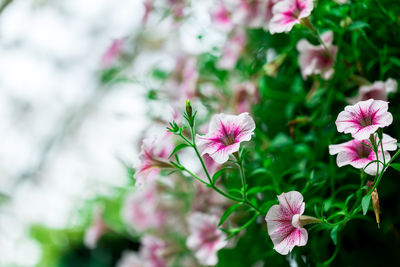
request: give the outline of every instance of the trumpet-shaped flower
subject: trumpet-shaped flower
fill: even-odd
[[[233,27],[234,25],[232,19],[232,12],[227,8],[225,3],[223,2],[225,1],[220,0],[216,5],[215,7],[214,5],[210,11],[211,18],[213,23],[219,28],[223,30],[230,31]]]
[[[233,89],[233,108],[234,108],[236,112],[241,113],[246,112],[250,112],[251,108],[251,106],[259,101],[259,97],[258,90],[256,86],[253,82],[243,82],[245,83],[237,84]]]
[[[143,260],[149,264],[145,266],[158,267],[166,267],[167,265],[164,256],[166,248],[166,245],[164,241],[154,236],[150,235],[145,235],[147,236],[142,237],[141,242],[142,242],[142,246],[140,250],[140,254]]]
[[[244,31],[240,29],[233,33],[233,34],[227,41],[224,46],[222,50],[222,56],[217,63],[217,67],[220,69],[224,69],[228,70],[234,68],[243,49],[246,41],[246,36]]]
[[[158,193],[156,189],[155,184],[146,184],[146,186],[135,191],[130,195],[126,198],[122,212],[122,216],[125,222],[129,225],[134,229],[140,232],[145,231],[149,229],[156,229],[161,227],[165,223],[166,219],[166,213],[160,206],[160,200],[158,197]]]
[[[333,145],[329,145],[329,153],[333,155],[337,154],[337,165],[340,167],[347,165],[350,165],[356,168],[365,168],[365,172],[370,175],[375,175],[377,171],[377,162],[369,164],[371,162],[377,160],[376,154],[370,147],[372,146],[369,140],[365,140],[361,141],[354,139],[347,142],[341,144]],[[383,152],[380,145],[378,148],[378,154],[379,160],[383,161],[383,156],[387,163],[390,159],[390,154],[386,151],[392,151],[398,149],[396,144],[397,140],[393,138],[386,134],[383,134],[382,142]],[[383,167],[380,163],[380,171]],[[377,142],[379,145],[379,138]]]
[[[273,15],[269,25],[269,29],[271,34],[284,32],[288,32],[292,29],[294,25],[299,24],[302,18],[308,17],[313,9],[313,0],[284,0],[275,4],[272,9]]]
[[[358,102],[359,101],[371,99],[387,101],[389,92],[390,93],[398,91],[397,90],[397,81],[393,79],[389,78],[386,82],[381,81],[377,81],[370,85],[365,85],[360,87],[357,95],[353,98],[348,99],[349,103],[354,104]]]
[[[92,223],[90,227],[85,231],[84,242],[84,243],[88,248],[93,249],[96,247],[98,241],[101,237],[106,231],[107,227],[103,218],[103,211],[98,207],[96,207],[94,211],[94,215]]]
[[[299,217],[304,213],[305,205],[303,201],[303,196],[298,191],[292,191],[278,195],[279,205],[273,205],[268,212],[265,218],[268,228],[268,233],[274,245],[274,249],[279,253],[286,256],[296,246],[305,246],[308,240],[308,233],[306,229],[302,228],[302,224]]]
[[[369,138],[371,134],[375,133],[379,129],[388,126],[393,122],[393,118],[392,114],[388,110],[388,102],[377,100],[370,99],[365,101],[361,101],[356,104],[352,106],[346,106],[344,111],[340,112],[336,121],[336,125],[339,132],[350,133],[352,137],[358,140],[364,140]]]
[[[216,162],[221,164],[226,162],[229,158],[229,155],[239,150],[241,142],[249,141],[254,132],[255,127],[255,123],[251,116],[246,112],[239,115],[229,115],[221,113],[213,116],[210,123],[208,133],[204,136],[196,135],[197,143],[202,155],[209,154]]]
[[[332,45],[333,37],[333,31],[328,31],[321,35],[321,39],[323,40],[330,52],[330,55],[322,45],[315,46],[311,44],[305,39],[300,40],[297,44],[297,50],[300,52],[299,57],[299,64],[301,68],[303,79],[313,74],[320,74],[323,79],[329,79],[332,75],[334,71],[333,68],[334,60],[337,50],[337,46]]]
[[[195,256],[198,260],[200,264],[205,265],[214,265],[218,263],[217,252],[227,245],[226,236],[218,227],[218,223],[219,219],[215,216],[197,212],[190,215],[188,219],[190,234],[186,242],[189,249],[195,251]]]
[[[135,168],[136,172],[134,176],[137,186],[143,186],[147,181],[152,182],[157,176],[162,168],[166,168],[170,167],[168,162],[168,158],[174,147],[172,140],[173,134],[168,132],[164,132],[151,138],[144,139],[142,145],[142,150],[139,156],[140,162]]]

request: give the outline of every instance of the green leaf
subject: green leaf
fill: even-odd
[[[168,158],[170,158],[176,153],[182,149],[190,146],[187,144],[182,143],[182,144],[177,145],[169,156]]]
[[[334,227],[333,227],[330,233],[330,236],[334,244],[337,245],[337,235],[339,231],[339,225],[338,225]]]
[[[226,170],[226,169],[230,169],[228,168],[224,168],[220,170],[219,170],[213,175],[212,180],[213,184],[215,184],[218,179]]]
[[[223,213],[219,222],[218,226],[222,225],[226,220],[232,213],[233,212],[240,206],[242,205],[242,203],[238,203],[234,205],[229,208]]]
[[[270,190],[274,191],[275,190],[273,186],[269,185],[265,186],[262,186],[264,187],[258,186],[254,187],[247,191],[247,195],[255,194],[261,192],[265,191]]]
[[[361,203],[363,212],[363,215],[367,215],[366,214],[368,210],[371,198],[371,195],[365,195],[362,199]]]
[[[348,28],[349,30],[353,30],[365,28],[371,26],[367,23],[362,21],[354,21]]]
[[[400,172],[400,163],[392,163],[390,166],[396,170]]]

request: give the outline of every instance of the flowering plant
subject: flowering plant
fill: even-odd
[[[195,38],[201,45],[195,49],[183,49],[171,52],[171,47],[183,47],[186,39],[175,38],[181,34],[188,38],[187,24],[194,16],[196,3],[184,0],[147,1],[143,30],[157,28],[161,17],[171,34],[157,41],[140,34],[135,43],[142,53],[156,53],[160,49],[172,57],[166,67],[155,63],[149,71],[146,82],[140,83],[146,90],[151,126],[144,129],[136,165],[128,168],[131,185],[117,194],[119,219],[108,221],[107,207],[102,211],[103,220],[96,214],[93,225],[100,221],[99,235],[113,235],[130,242],[118,255],[118,266],[329,266],[366,265],[379,264],[384,257],[400,265],[396,252],[399,246],[400,220],[398,192],[400,164],[396,163],[400,150],[397,141],[400,131],[396,125],[400,119],[397,90],[400,41],[385,36],[398,36],[400,7],[388,1],[228,0],[213,1],[206,11],[211,33],[204,29]],[[127,78],[131,72],[121,61],[130,55],[126,44],[123,53],[108,62],[105,72],[114,67],[120,70],[106,81],[113,84],[117,78]],[[223,42],[204,48],[215,33],[221,34]],[[123,50],[114,43],[106,55]],[[95,248],[95,243],[104,240],[97,235],[88,247]]]

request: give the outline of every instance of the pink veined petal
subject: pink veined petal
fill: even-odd
[[[296,246],[305,246],[308,240],[308,233],[306,229],[304,228],[299,228],[301,229],[294,228],[294,230],[289,233],[283,240],[274,246],[274,249],[279,253],[283,255],[287,255],[290,251],[291,252],[295,245]]]
[[[303,197],[300,192],[294,191],[289,191],[291,192],[283,193],[277,197],[278,198],[280,205],[282,209],[287,211],[288,213],[292,215],[297,214],[304,214],[305,204],[303,201]]]
[[[328,31],[324,33],[321,36],[321,38],[328,47],[332,42],[333,40],[333,31]]]
[[[361,128],[357,129],[356,131],[352,133],[353,138],[357,139],[358,140],[364,140],[369,138],[371,134],[375,133],[380,127],[377,125],[371,125]]]
[[[268,228],[268,232],[271,237],[272,240],[276,233],[279,237],[279,234],[289,227],[293,227],[291,223],[292,218],[289,216],[287,216],[281,212],[281,208],[280,205],[273,205],[269,210],[267,214],[265,219],[267,223]]]
[[[347,152],[348,151],[345,151],[338,153],[337,158],[337,163],[338,167],[341,167],[349,164],[354,161],[358,159],[357,155],[355,152],[351,151]]]
[[[210,154],[210,155],[217,163],[222,164],[228,160],[229,159],[229,155],[235,152],[239,151],[240,145],[240,143],[236,143],[234,144],[229,146],[222,149],[218,150],[213,153]]]

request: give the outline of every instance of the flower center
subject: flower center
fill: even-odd
[[[362,117],[359,121],[359,124],[363,127],[369,126],[373,124],[373,120],[371,116],[364,116],[366,117]]]
[[[356,148],[356,152],[358,157],[361,158],[368,158],[371,152],[371,149],[364,145],[360,144],[360,146]]]
[[[227,133],[227,134],[222,137],[221,137],[220,141],[226,146],[228,146],[234,144],[236,141],[235,135],[232,133]]]

